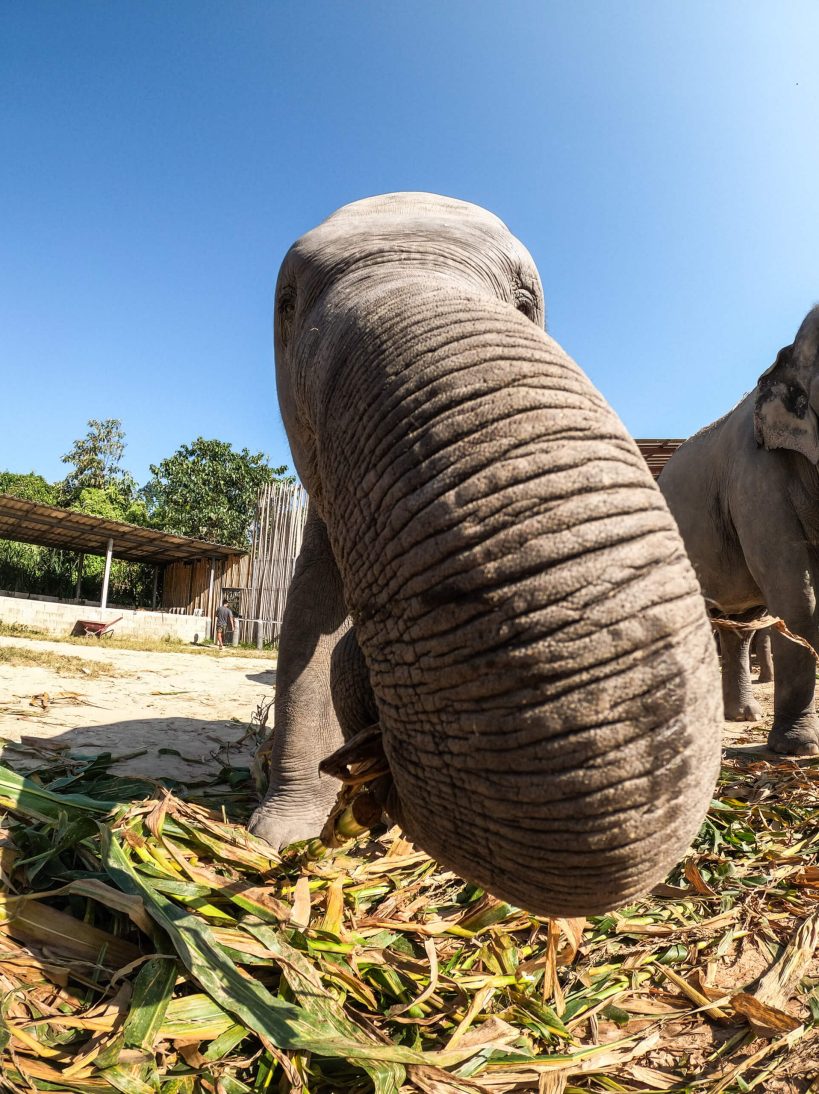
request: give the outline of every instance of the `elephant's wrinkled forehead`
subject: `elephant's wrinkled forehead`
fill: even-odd
[[[344,206],[299,239],[291,249],[288,259],[335,275],[362,262],[389,261],[391,257],[416,257],[436,263],[466,265],[500,271],[521,271],[524,280],[539,287],[539,279],[531,255],[498,217],[479,206],[457,199],[432,194],[406,192],[367,198]]]
[[[364,217],[397,217],[403,221],[414,220],[424,221],[429,218],[450,218],[468,223],[476,221],[508,234],[507,226],[495,215],[482,207],[460,199],[422,192],[397,192],[389,194],[373,196],[347,204],[326,218],[324,224]]]

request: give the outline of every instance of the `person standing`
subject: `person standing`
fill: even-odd
[[[229,606],[228,601],[224,600],[221,606],[216,609],[216,643],[220,651],[224,649],[223,637],[226,630],[233,630],[235,623],[235,619],[234,614]]]

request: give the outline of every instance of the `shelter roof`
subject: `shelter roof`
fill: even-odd
[[[113,557],[131,562],[164,563],[194,560],[213,557],[222,559],[247,553],[238,548],[166,533],[160,531],[14,497],[0,493],[0,538],[90,554],[105,555],[109,538],[113,541]]]
[[[673,453],[684,443],[684,439],[640,439],[636,441],[642,455],[646,461],[655,480]]]

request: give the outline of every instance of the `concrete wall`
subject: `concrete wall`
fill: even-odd
[[[38,629],[57,636],[65,636],[72,633],[78,620],[111,622],[122,616],[113,633],[121,637],[132,637],[162,639],[167,636],[189,642],[193,641],[196,634],[201,640],[210,636],[210,622],[206,617],[156,611],[156,612],[111,606],[105,609],[79,602],[60,601],[55,598],[34,598],[25,594],[0,591],[0,622],[7,624],[15,623]]]

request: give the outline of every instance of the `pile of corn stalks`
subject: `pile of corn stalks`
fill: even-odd
[[[173,796],[158,786],[108,775],[109,756],[81,762],[65,758],[43,762],[27,777],[0,767],[0,804],[6,812],[0,850],[0,1085],[2,1089],[177,1094],[279,1091],[572,1092],[808,1090],[819,1045],[819,977],[812,956],[819,935],[817,846],[819,766],[809,762],[772,764],[747,758],[727,761],[714,805],[690,856],[654,895],[626,909],[587,921],[544,921],[515,910],[443,870],[394,831],[317,855],[314,845],[274,858],[269,848],[226,819],[226,807],[240,818],[248,803],[228,788],[215,809]]]

